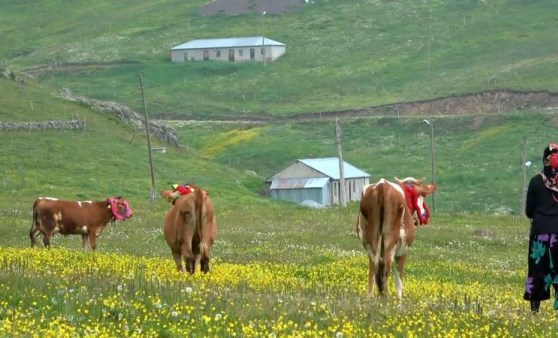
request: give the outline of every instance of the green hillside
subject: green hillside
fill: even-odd
[[[81,105],[59,99],[52,95],[54,89],[29,81],[24,84],[6,79],[0,79],[0,88],[2,100],[0,111],[0,122],[44,121],[77,119],[86,122],[85,130],[64,130],[48,129],[36,131],[22,130],[0,130],[2,169],[2,179],[3,187],[0,198],[10,200],[16,195],[34,199],[38,194],[59,196],[69,198],[104,198],[109,195],[122,194],[147,202],[151,187],[150,168],[145,134],[125,124],[113,116],[101,114]],[[157,188],[169,188],[171,183],[187,179],[195,181],[211,190],[218,186],[233,193],[219,194],[220,189],[215,189],[215,197],[234,198],[234,193],[249,194],[260,185],[259,180],[214,164],[199,157],[197,153],[185,147],[177,148],[169,147],[168,153],[153,152],[153,158]],[[152,146],[167,146],[154,139]]]
[[[37,194],[63,196],[70,198],[103,198],[110,194],[123,194],[146,204],[151,185],[146,138],[142,131],[134,129],[112,116],[92,111],[83,106],[52,96],[53,89],[30,81],[25,84],[3,78],[0,83],[5,103],[0,112],[3,121],[32,121],[80,119],[86,122],[86,130],[0,131],[4,191],[0,192],[0,197],[10,202],[14,194],[31,198]],[[181,122],[172,123],[179,138],[180,148],[170,148],[166,154],[153,152],[157,187],[166,188],[175,181],[192,181],[208,188],[216,198],[227,204],[235,204],[242,200],[264,203],[271,202],[261,198],[264,179],[297,159],[304,158],[337,156],[333,120],[256,124],[247,123]],[[527,141],[527,154],[533,165],[526,169],[526,175],[531,176],[541,169],[540,153],[545,144],[554,138],[558,122],[555,111],[510,114],[434,117],[436,181],[439,185],[436,204],[438,211],[519,214],[521,196],[522,165],[521,160],[523,141]],[[344,160],[372,174],[372,179],[410,176],[431,178],[430,130],[421,117],[399,118],[341,118]],[[163,145],[154,140],[154,145]]]
[[[206,16],[198,14],[207,1],[196,0],[187,2],[175,0],[143,1],[123,4],[102,0],[93,3],[80,1],[24,1],[7,0],[2,2],[0,17],[0,60],[3,65],[18,71],[27,71],[58,87],[65,87],[86,96],[119,101],[135,109],[139,109],[137,74],[143,71],[153,112],[155,116],[206,119],[250,116],[289,115],[304,112],[332,111],[497,89],[536,90],[556,91],[558,45],[554,42],[558,32],[558,2],[551,0],[455,0],[421,1],[410,0],[392,1],[377,0],[335,1],[316,0],[305,3],[299,11],[281,14],[254,12],[250,14]],[[182,64],[170,64],[168,54],[170,47],[193,39],[262,35],[287,44],[287,54],[271,64],[199,62]]]
[[[84,120],[86,131],[2,131],[4,199],[10,200],[15,191],[27,196],[35,193],[97,198],[114,193],[124,193],[145,202],[150,189],[149,167],[144,134],[114,118],[53,96],[63,87],[77,94],[126,104],[137,112],[142,111],[138,74],[144,74],[148,110],[152,118],[166,117],[207,119],[239,117],[280,117],[298,113],[348,109],[492,89],[555,90],[556,43],[550,43],[557,31],[554,1],[367,1],[314,1],[291,13],[202,16],[198,11],[206,2],[152,1],[123,5],[101,0],[92,4],[78,1],[18,2],[7,0],[0,15],[0,58],[5,67],[15,71],[17,81],[0,80],[0,121]],[[438,209],[450,212],[464,211],[519,214],[522,171],[520,160],[522,143],[526,138],[533,166],[527,169],[528,177],[540,168],[539,151],[553,136],[556,110],[551,108],[538,112],[503,113],[491,116],[474,115],[447,118],[433,112],[435,131]],[[215,197],[234,203],[240,198],[259,199],[265,178],[298,158],[336,155],[332,120],[297,122],[286,119],[279,123],[260,124],[199,122],[175,124],[182,148],[155,154],[154,163],[158,188],[178,180],[193,180],[215,191]],[[342,119],[344,159],[376,177],[411,176],[430,176],[429,129],[419,116],[402,118]],[[255,35],[263,31],[266,36],[287,43],[289,53],[272,64],[203,62],[170,64],[167,48],[193,38]]]

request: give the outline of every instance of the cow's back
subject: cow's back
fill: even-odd
[[[377,183],[369,185],[364,191],[360,203],[360,214],[357,223],[357,233],[362,243],[366,248],[372,246],[375,255],[376,250],[382,250],[381,245],[381,238],[388,236],[392,236],[396,238],[405,237],[406,244],[410,245],[414,236],[414,228],[412,216],[406,206],[406,202],[404,193],[400,186],[387,180],[381,179]]]
[[[216,237],[216,225],[214,208],[213,204],[206,191],[196,187],[195,192],[179,197],[171,208],[167,212],[164,219],[164,237],[172,252],[178,271],[184,271],[183,261],[186,261],[186,270],[192,275],[195,271],[196,261],[199,261],[202,273],[207,273],[209,270],[209,264],[212,246]]]
[[[193,234],[195,225],[195,194],[187,194],[189,195],[184,195],[178,198],[175,203],[168,211],[164,219],[164,236],[167,243],[171,248],[179,248],[189,233]]]
[[[40,226],[50,230],[56,229],[60,234],[86,233],[86,227],[100,224],[106,216],[96,203],[92,202],[80,202],[63,200],[59,200],[47,198],[40,198],[35,201],[33,209],[35,221]]]

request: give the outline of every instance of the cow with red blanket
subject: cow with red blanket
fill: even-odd
[[[184,272],[183,260],[185,263],[187,272],[193,274],[196,269],[196,264],[199,260],[201,272],[208,273],[212,246],[216,238],[217,228],[213,203],[209,196],[208,192],[195,185],[191,185],[191,192],[177,197],[177,199],[173,199],[173,192],[169,190],[163,190],[159,194],[173,204],[167,213],[164,219],[164,226],[163,230],[165,239],[170,249],[178,271]]]
[[[374,286],[378,284],[379,294],[385,294],[387,290],[387,280],[392,261],[395,260],[397,267],[395,274],[395,285],[398,299],[402,298],[402,286],[403,270],[408,250],[414,240],[416,223],[427,224],[429,216],[428,208],[424,202],[424,197],[436,190],[435,184],[423,184],[422,180],[418,180],[410,177],[402,180],[396,178],[397,183],[381,179],[376,183],[364,187],[360,203],[360,211],[357,219],[356,232],[363,246],[367,250],[369,261],[368,288],[369,294],[373,294]],[[414,190],[406,194],[406,189]]]
[[[109,222],[113,222],[116,220],[125,220],[132,216],[132,211],[127,201],[121,196],[108,198],[101,201],[79,201],[61,200],[53,198],[45,198],[41,197],[35,200],[33,204],[33,221],[29,234],[32,248],[36,243],[38,238],[42,233],[44,246],[50,249],[50,242],[53,235],[59,233],[64,235],[77,234],[82,235],[82,246],[84,250],[90,248],[93,252],[96,248],[96,239],[102,232]]]

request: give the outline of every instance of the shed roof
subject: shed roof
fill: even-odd
[[[247,47],[262,46],[262,44],[268,46],[285,46],[285,44],[271,39],[266,38],[262,36],[257,36],[253,37],[224,38],[216,39],[197,39],[172,47],[171,50],[198,49],[224,48],[235,47]]]
[[[297,160],[308,166],[334,179],[340,179],[339,164],[339,157],[331,157],[329,158],[303,159]],[[362,170],[357,168],[343,160],[344,167],[343,165],[344,177],[347,178],[351,178],[370,177],[370,175]]]
[[[330,178],[278,178],[273,180],[271,184],[270,189],[286,189],[307,188],[321,188],[325,186],[328,182]]]

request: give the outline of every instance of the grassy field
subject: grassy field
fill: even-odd
[[[554,0],[523,1],[513,0],[368,1],[360,0],[349,2],[316,0],[305,5],[301,11],[282,15],[256,13],[240,15],[200,16],[197,10],[208,2],[200,0],[186,2],[178,0],[136,1],[132,6],[101,0],[92,4],[81,1],[30,1],[24,7],[20,1],[5,0],[0,18],[0,63],[17,71],[29,70],[41,66],[49,70],[40,75],[43,80],[86,96],[122,102],[136,110],[140,109],[137,75],[143,72],[153,113],[158,116],[204,119],[229,118],[233,116],[286,116],[303,112],[333,111],[497,89],[538,90],[557,91],[555,66],[558,46],[553,42],[558,31],[555,14],[558,6]],[[207,62],[170,64],[168,54],[171,47],[194,38],[209,38],[263,35],[287,44],[287,55],[265,66],[251,63],[238,64]]]
[[[437,195],[430,226],[420,228],[407,262],[403,301],[396,302],[392,276],[387,299],[366,296],[367,257],[353,233],[358,204],[322,209],[309,209],[261,196],[264,179],[297,159],[337,156],[333,120],[255,124],[242,122],[222,123],[209,121],[234,116],[288,116],[302,112],[329,111],[501,88],[556,91],[556,2],[507,0],[485,1],[311,1],[302,11],[285,15],[200,16],[196,12],[206,1],[158,0],[122,4],[109,1],[5,1],[0,12],[0,62],[16,72],[18,82],[0,77],[0,122],[30,122],[80,119],[87,125],[81,130],[0,131],[0,289],[0,337],[88,337],[404,337],[555,336],[558,329],[551,301],[543,303],[541,314],[533,317],[522,297],[526,270],[528,220],[520,216],[523,168],[528,179],[541,169],[541,150],[556,136],[557,108],[490,115],[427,116],[434,124]],[[151,181],[145,134],[116,119],[55,96],[61,86],[88,97],[118,101],[142,112],[137,74],[144,73],[150,116],[196,118],[203,121],[171,121],[182,146],[152,155],[157,189],[169,188],[172,183],[190,181],[208,189],[216,207],[218,231],[210,274],[189,276],[178,274],[162,236],[162,220],[169,205],[161,199],[149,204]],[[381,177],[425,176],[430,181],[430,133],[423,117],[342,118],[344,160],[372,174],[372,182]],[[134,218],[106,228],[99,238],[96,253],[82,252],[80,236],[54,237],[51,250],[29,247],[32,201],[39,196],[98,201],[122,193],[134,209]],[[208,63],[169,64],[167,48],[190,39],[221,36],[225,31],[233,36],[260,35],[288,43],[287,54],[272,65]],[[37,79],[24,78],[19,72],[57,64]],[[525,140],[528,159],[534,164],[525,168],[520,158]],[[155,139],[153,146],[166,146]]]
[[[373,336],[527,336],[548,337],[557,329],[550,301],[544,303],[540,317],[530,317],[527,303],[522,300],[527,245],[528,221],[518,216],[521,174],[519,162],[522,136],[529,141],[530,176],[540,169],[539,149],[552,135],[552,129],[539,127],[554,124],[555,112],[436,119],[438,199],[429,227],[420,228],[408,261],[402,304],[396,302],[391,278],[388,299],[366,296],[367,257],[353,234],[357,205],[315,210],[260,197],[264,178],[299,157],[334,156],[333,121],[257,125],[202,123],[175,123],[183,147],[153,154],[157,187],[164,188],[177,181],[193,181],[208,189],[215,202],[218,227],[211,272],[206,276],[187,276],[178,274],[162,236],[162,219],[169,205],[159,198],[152,207],[148,202],[150,183],[145,137],[112,117],[49,96],[52,88],[38,84],[0,80],[0,85],[8,95],[2,118],[11,121],[30,121],[78,117],[87,121],[86,131],[0,131],[2,167],[0,199],[0,285],[7,291],[0,295],[0,336],[118,336],[179,337],[187,335],[216,337],[323,336],[350,337]],[[420,175],[429,173],[429,134],[421,118],[343,120],[345,159],[370,172],[374,178],[391,175]],[[134,210],[134,218],[107,228],[99,238],[97,253],[82,252],[79,236],[55,237],[52,250],[28,249],[32,202],[38,195],[74,199],[100,199],[123,193]],[[10,108],[43,101],[30,115],[12,114]]]
[[[41,248],[27,249],[30,212],[2,204],[0,264],[0,284],[6,291],[0,297],[2,322],[0,333],[5,336],[37,334],[41,336],[130,336],[177,337],[187,335],[216,337],[321,336],[350,337],[373,336],[496,336],[550,336],[557,328],[550,302],[544,302],[540,316],[529,316],[528,304],[522,300],[528,224],[525,219],[507,216],[435,213],[429,226],[420,229],[408,260],[404,282],[404,298],[401,304],[396,303],[392,276],[389,283],[389,298],[383,299],[366,296],[367,257],[352,233],[356,205],[343,209],[313,210],[272,203],[265,206],[217,204],[218,234],[210,274],[190,276],[178,274],[162,237],[161,221],[167,205],[160,200],[155,208],[136,202],[134,218],[106,229],[100,238],[96,254],[81,252],[79,237],[55,237],[51,251]]]

